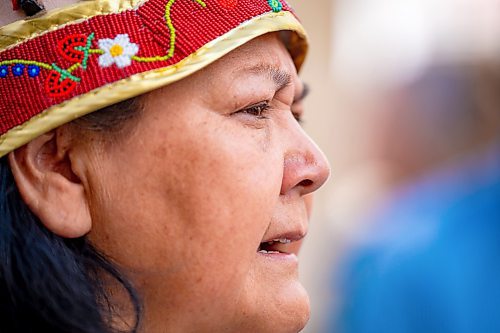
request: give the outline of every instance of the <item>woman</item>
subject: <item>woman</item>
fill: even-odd
[[[0,265],[1,321],[7,332],[103,332],[126,331],[155,332],[299,332],[309,317],[308,296],[298,280],[296,255],[307,230],[310,201],[307,197],[324,183],[330,173],[324,156],[299,127],[305,88],[296,74],[305,53],[305,34],[288,5],[282,1],[162,0],[132,1],[101,0],[66,5],[45,3],[48,11],[34,19],[12,23],[0,29],[0,89],[3,100],[0,111],[1,186],[0,191]]]

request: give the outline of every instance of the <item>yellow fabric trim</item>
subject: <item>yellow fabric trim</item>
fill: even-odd
[[[115,13],[119,13],[123,11],[137,8],[147,0],[94,0],[80,2],[76,4],[51,11],[39,17],[15,22],[0,28],[0,52],[9,48],[14,47],[20,43],[58,29],[68,24],[75,23],[95,16]]]
[[[297,32],[286,42],[294,45],[288,45],[292,54],[300,49],[302,54],[305,54],[307,47],[307,36],[302,26],[292,13],[284,11],[278,13],[270,12],[252,19],[205,45],[197,51],[178,63],[171,66],[134,75],[127,78],[99,88],[84,95],[79,96],[50,108],[21,125],[12,129],[0,137],[0,157],[27,143],[38,136],[84,115],[124,100],[149,92],[177,81],[207,66],[228,53],[251,40],[266,33],[287,30]],[[298,69],[302,65],[303,55],[298,55],[295,60]]]

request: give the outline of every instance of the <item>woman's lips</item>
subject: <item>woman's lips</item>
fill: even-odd
[[[291,252],[288,245],[292,243],[292,240],[286,238],[282,238],[280,239],[275,239],[270,241],[262,242],[259,247],[258,250],[259,253],[267,254],[286,253],[291,253]]]
[[[257,252],[258,257],[264,258],[270,260],[280,261],[285,262],[289,262],[297,264],[298,262],[298,258],[295,253],[277,252],[274,251],[268,252],[264,250],[260,250],[262,251]]]
[[[305,232],[296,231],[292,231],[287,233],[277,234],[261,242],[257,250],[258,253],[264,255],[292,255],[296,256],[298,251],[297,251],[300,246],[301,240],[305,237]]]
[[[296,274],[297,272],[299,261],[297,255],[297,250],[300,246],[300,243],[304,236],[300,233],[290,233],[288,234],[284,234],[273,236],[277,238],[272,238],[261,243],[257,250],[257,258],[271,271],[282,272],[279,274],[286,272]]]

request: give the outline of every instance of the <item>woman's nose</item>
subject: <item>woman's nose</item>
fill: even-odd
[[[285,195],[290,192],[296,191],[302,196],[314,192],[326,182],[330,174],[330,169],[329,164],[324,154],[312,140],[296,122],[292,130],[287,131],[287,139],[285,143],[286,147],[284,162],[284,170],[281,190],[281,194]]]

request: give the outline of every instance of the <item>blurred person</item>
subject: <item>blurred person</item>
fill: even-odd
[[[421,78],[393,95],[391,114],[381,132],[386,134],[380,142],[380,153],[394,178],[398,178],[398,184],[388,195],[388,200],[371,216],[365,215],[367,227],[350,250],[337,274],[340,278],[335,290],[340,301],[336,316],[331,316],[327,331],[345,333],[398,332],[500,332],[500,265],[497,260],[500,253],[500,120],[500,65],[489,62],[466,65],[442,65],[429,68]]]
[[[297,75],[308,47],[305,32],[289,5],[283,0],[94,0],[0,1],[0,224],[0,332],[102,333],[117,332],[183,332],[292,333],[300,331],[309,319],[309,297],[298,278],[297,254],[308,227],[311,194],[325,182],[330,171],[324,155],[299,125],[303,114],[304,85]]]

